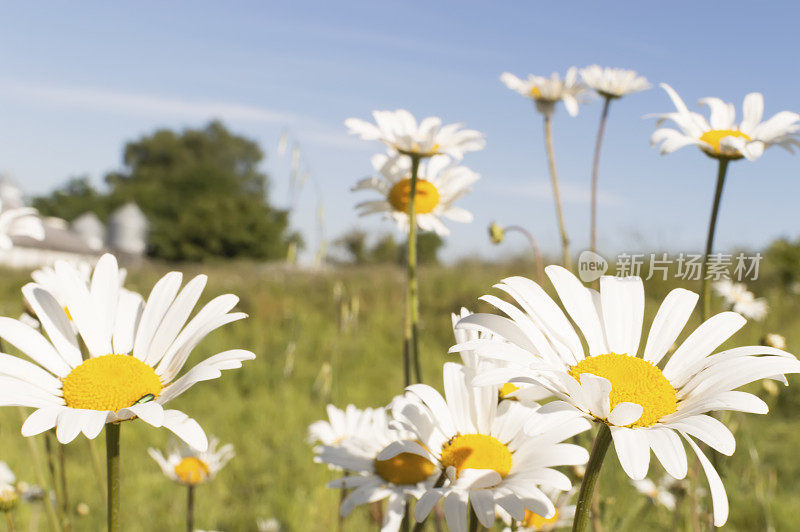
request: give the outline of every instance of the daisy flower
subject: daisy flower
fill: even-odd
[[[591,66],[581,69],[580,74],[584,83],[603,97],[609,99],[615,99],[633,93],[649,89],[651,86],[646,78],[638,75],[636,71],[617,68],[601,67],[598,65],[591,65]]]
[[[418,123],[414,116],[406,110],[401,109],[394,111],[373,111],[374,124],[357,118],[350,118],[345,121],[350,133],[358,135],[365,140],[378,140],[399,153],[419,158],[427,158],[439,154],[445,154],[460,160],[465,152],[482,150],[485,145],[483,134],[474,130],[462,129],[462,124],[449,124],[443,127],[440,117],[427,117]]]
[[[308,428],[307,442],[310,446],[319,443],[323,445],[336,445],[355,437],[363,434],[370,425],[373,409],[369,408],[362,410],[350,404],[343,411],[330,403],[326,408],[328,420],[320,420],[312,423]]]
[[[168,446],[165,454],[154,448],[149,448],[148,453],[158,464],[166,477],[173,481],[186,486],[197,486],[213,479],[216,475],[235,455],[233,444],[227,444],[219,447],[219,440],[212,436],[209,440],[208,449],[202,452],[196,450],[183,443],[172,441]]]
[[[576,506],[569,503],[576,492],[575,488],[565,492],[561,492],[550,490],[547,492],[553,501],[556,508],[555,514],[549,518],[545,518],[526,509],[524,520],[514,522],[509,514],[501,509],[497,513],[507,526],[502,532],[549,532],[556,529],[570,526],[576,511]]]
[[[707,413],[726,410],[765,414],[768,405],[752,394],[735,390],[758,379],[775,378],[785,381],[784,374],[800,372],[800,363],[792,354],[765,346],[740,347],[713,352],[747,322],[735,312],[723,312],[702,323],[665,361],[665,355],[681,333],[699,299],[696,293],[677,288],[666,296],[653,321],[644,349],[640,345],[645,299],[643,284],[639,277],[620,278],[605,276],[600,279],[600,293],[588,288],[563,267],[549,266],[546,270],[570,319],[537,283],[521,277],[508,278],[496,286],[516,300],[519,307],[493,296],[482,297],[509,317],[481,313],[465,318],[458,326],[486,330],[509,341],[480,340],[450,349],[455,352],[468,347],[480,356],[505,359],[515,364],[517,369],[505,368],[479,376],[476,385],[519,380],[537,383],[550,389],[559,399],[541,407],[540,412],[576,412],[609,428],[621,466],[630,478],[639,481],[647,475],[651,450],[672,477],[682,479],[687,473],[687,456],[679,436],[683,437],[697,455],[710,484],[716,526],[722,526],[728,517],[728,504],[722,480],[693,438],[724,454],[731,455],[735,448],[734,436],[725,425]],[[569,320],[575,322],[589,350],[584,350],[582,339]]]
[[[239,300],[231,294],[216,297],[188,321],[206,283],[206,275],[196,276],[181,290],[182,275],[177,272],[168,273],[154,287],[145,304],[137,293],[120,290],[120,272],[115,258],[108,253],[99,260],[88,287],[74,267],[63,261],[55,266],[66,305],[72,317],[72,325],[54,295],[35,283],[26,284],[22,291],[47,336],[16,319],[0,317],[0,336],[28,356],[35,364],[15,356],[0,353],[0,406],[15,405],[36,408],[21,427],[23,436],[32,436],[55,427],[60,443],[69,443],[81,432],[89,439],[97,437],[106,424],[138,418],[156,427],[164,426],[197,450],[206,450],[208,441],[199,424],[178,410],[165,410],[163,406],[198,382],[219,377],[222,370],[241,367],[242,361],[255,358],[253,353],[239,349],[222,352],[207,359],[178,377],[192,351],[203,338],[218,327],[246,317],[244,313],[230,312]]]
[[[501,81],[510,89],[534,101],[539,112],[546,116],[552,116],[556,104],[562,100],[566,109],[571,116],[576,116],[578,112],[578,105],[587,88],[579,80],[577,67],[570,67],[563,80],[558,73],[553,73],[550,78],[530,74],[527,79],[521,79],[515,75],[505,71],[500,77]]]
[[[379,457],[380,453],[389,446],[398,442],[411,442],[416,438],[415,434],[392,425],[385,409],[374,409],[369,412],[369,424],[360,435],[340,443],[321,447],[318,454],[318,460],[350,473],[345,476],[330,482],[328,487],[354,490],[344,497],[339,512],[346,518],[356,506],[388,499],[385,515],[381,530],[385,532],[395,532],[400,529],[409,499],[421,497],[426,489],[434,485],[440,473],[435,463],[425,457],[412,453],[399,453],[385,459]]]
[[[800,114],[788,111],[781,111],[762,123],[765,102],[761,93],[750,93],[745,96],[743,104],[743,117],[740,123],[736,122],[734,105],[712,97],[701,99],[699,103],[710,107],[710,116],[709,121],[699,113],[690,111],[675,90],[663,82],[660,86],[666,91],[676,108],[676,112],[653,115],[659,118],[658,124],[666,120],[671,120],[678,126],[679,130],[667,128],[656,129],[651,138],[651,145],[660,145],[660,154],[666,154],[688,145],[695,145],[712,158],[723,160],[735,160],[743,158],[750,160],[758,159],[768,146],[778,145],[793,153],[792,146],[800,146],[796,135],[800,128]]]
[[[415,519],[422,522],[443,497],[446,521],[451,531],[460,532],[467,530],[468,508],[470,503],[482,526],[493,527],[497,507],[502,508],[516,520],[524,520],[526,509],[549,519],[555,514],[555,506],[541,488],[567,490],[571,487],[569,478],[552,467],[585,463],[589,456],[585,449],[562,441],[590,428],[590,423],[578,415],[570,412],[560,412],[555,415],[540,415],[535,407],[512,401],[497,401],[498,386],[473,387],[471,383],[480,370],[453,363],[445,363],[444,368],[444,398],[430,386],[419,384],[408,386],[406,396],[395,400],[392,409],[393,417],[416,435],[414,439],[393,443],[377,456],[379,460],[386,460],[404,453],[411,453],[428,459],[444,471],[446,481],[442,486],[428,489],[416,504]]]
[[[66,299],[64,295],[61,280],[52,266],[46,266],[35,270],[31,273],[31,277],[35,283],[45,290],[50,293],[63,308],[70,322],[72,322],[72,318],[66,304]],[[91,282],[93,267],[89,262],[83,261],[71,262],[75,271],[80,279],[88,289]],[[121,291],[130,292],[123,287],[127,276],[127,271],[123,268],[119,268],[119,287]],[[40,326],[39,321],[29,314],[25,314],[26,317],[20,319],[29,325],[33,325],[37,328]]]
[[[526,403],[532,403],[551,396],[551,391],[535,384],[506,382],[499,389],[498,394],[499,400],[514,400]],[[455,327],[461,320],[474,314],[462,306],[460,313],[451,313],[451,318],[456,344],[467,344],[474,340],[492,338],[491,334],[487,332],[464,328]],[[459,353],[465,367],[477,369],[480,363],[481,370],[485,371],[492,368],[496,369],[509,366],[508,362],[502,360],[486,359],[480,359],[475,352],[465,349]],[[538,403],[532,406],[538,407]]]
[[[420,163],[416,185],[415,206],[417,226],[422,230],[435,232],[440,235],[445,236],[449,234],[449,229],[442,223],[441,218],[459,222],[468,223],[473,219],[472,213],[451,204],[472,190],[470,186],[479,179],[479,175],[466,167],[451,164],[451,159],[446,156],[436,156]],[[411,193],[411,162],[408,158],[379,154],[372,157],[372,163],[378,174],[360,181],[353,187],[352,191],[365,190],[373,190],[379,193],[384,199],[366,201],[355,206],[361,216],[377,213],[382,213],[395,221],[400,229],[407,230],[409,222],[409,204]]]
[[[768,304],[766,298],[755,298],[754,294],[748,290],[744,283],[735,283],[728,279],[715,282],[712,286],[713,290],[724,299],[726,305],[730,307],[732,311],[736,312],[747,318],[760,321],[765,318],[768,311]]]
[[[0,200],[0,251],[7,251],[13,247],[12,237],[19,236],[26,236],[41,241],[44,237],[44,229],[41,219],[35,209],[26,207],[10,208],[5,208]]]

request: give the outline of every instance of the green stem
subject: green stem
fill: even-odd
[[[120,424],[114,423],[108,423],[106,427],[107,474],[107,489],[108,493],[107,504],[107,526],[108,532],[119,532],[120,528],[120,519],[119,515],[120,509]]]
[[[7,520],[9,532],[15,532],[15,529],[14,520],[10,510],[5,512]]]
[[[194,518],[195,496],[195,488],[193,485],[189,485],[187,489],[187,509],[186,518],[187,528],[187,532],[194,532]]]
[[[563,262],[566,269],[571,270],[571,259],[569,251],[569,240],[565,226],[561,199],[556,168],[551,119],[551,115],[545,115],[544,120],[545,137],[548,162],[551,177],[558,224],[562,243]]]
[[[597,204],[598,182],[598,176],[600,156],[603,138],[606,125],[607,117],[611,101],[610,97],[606,96],[601,116],[596,142],[593,164],[591,187],[591,207],[590,250],[596,253],[597,247]]]
[[[416,382],[423,382],[419,357],[419,291],[417,275],[417,231],[415,198],[417,189],[418,173],[420,162],[420,157],[411,155],[411,180],[408,210],[409,222],[409,231],[407,257],[408,285],[409,325],[408,335],[410,346],[411,360],[413,364]]]
[[[612,440],[611,432],[607,425],[601,424],[593,445],[589,461],[580,488],[572,530],[574,532],[584,532],[589,525],[592,500],[604,458]]]
[[[701,297],[703,308],[703,320],[707,320],[711,314],[711,294],[709,288],[709,280],[707,276],[709,257],[712,253],[717,220],[729,159],[720,158],[719,162],[716,186],[708,232],[705,251],[702,264],[701,281],[702,285],[701,292]]]

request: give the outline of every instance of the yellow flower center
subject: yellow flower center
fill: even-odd
[[[137,403],[155,399],[161,391],[162,385],[153,368],[133,356],[116,354],[111,354],[88,359],[72,370],[63,381],[62,391],[67,407],[81,409],[118,411],[123,408],[129,407]]]
[[[538,531],[544,530],[547,525],[552,525],[560,518],[557,509],[552,518],[547,519],[527,509],[525,511],[525,517],[521,523],[524,528],[529,528]]]
[[[520,388],[514,384],[509,382],[504,384],[499,391],[499,397],[502,401],[502,399],[508,399],[508,395],[518,390]]]
[[[419,455],[412,453],[400,453],[392,458],[385,460],[375,460],[374,465],[376,473],[386,482],[398,485],[412,485],[423,481],[433,474],[435,467],[433,463],[427,459]]]
[[[422,179],[418,179],[416,184],[415,203],[415,212],[421,214],[430,213],[436,207],[439,202],[439,194],[435,186],[429,181]],[[411,179],[407,178],[400,181],[395,184],[390,191],[389,196],[389,202],[396,211],[407,213],[411,195]]]
[[[581,373],[590,373],[605,378],[611,382],[612,389],[609,395],[612,410],[618,404],[624,402],[636,403],[643,407],[642,417],[630,426],[635,427],[644,427],[653,425],[664,416],[675,412],[677,408],[676,391],[659,368],[641,358],[620,354],[610,353],[586,358],[569,370],[570,375],[579,381]]]
[[[210,469],[203,461],[196,457],[190,456],[182,459],[175,467],[174,472],[183,484],[192,485],[196,485],[205,481],[210,476]]]
[[[512,455],[507,446],[491,436],[480,434],[456,435],[442,447],[441,462],[445,468],[452,466],[456,468],[456,476],[458,477],[464,469],[490,469],[505,477],[510,471],[512,464]]]
[[[712,147],[714,154],[720,154],[721,150],[720,146],[721,140],[727,137],[737,137],[742,138],[749,142],[752,138],[738,130],[711,130],[704,133],[699,140],[704,141]]]
[[[539,88],[535,86],[530,89],[530,94],[534,99],[538,99],[541,98],[541,92]]]

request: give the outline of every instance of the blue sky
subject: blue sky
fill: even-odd
[[[370,172],[369,158],[380,146],[348,136],[342,122],[349,116],[367,118],[372,109],[406,108],[419,117],[439,115],[447,122],[462,122],[487,134],[487,149],[467,155],[464,162],[483,176],[461,204],[477,215],[472,225],[452,224],[445,257],[502,255],[524,249],[521,240],[498,248],[489,244],[485,229],[490,221],[528,226],[548,251],[558,251],[557,232],[544,152],[541,120],[528,101],[505,88],[497,78],[504,71],[545,74],[594,63],[636,69],[653,82],[668,81],[692,107],[701,96],[717,96],[738,105],[748,91],[764,92],[767,116],[784,109],[800,110],[800,73],[796,68],[796,24],[800,11],[795,3],[726,2],[723,10],[717,4],[689,2],[667,4],[574,2],[152,2],[80,2],[5,3],[0,9],[0,169],[11,174],[28,194],[44,193],[74,175],[88,174],[99,183],[106,172],[120,167],[123,143],[160,127],[199,126],[218,116],[233,130],[258,140],[268,155],[263,166],[272,176],[274,202],[287,204],[288,158],[275,155],[281,129],[288,127],[301,145],[305,162],[325,200],[327,233],[333,237],[356,225],[375,234],[395,229],[380,218],[356,218],[352,206],[370,194],[348,192],[352,182]],[[664,91],[656,88],[613,103],[601,167],[600,245],[603,252],[652,250],[697,251],[703,246],[716,164],[691,147],[662,158],[647,144],[654,125],[642,115],[672,110]],[[800,195],[800,159],[773,147],[758,161],[731,164],[718,231],[718,248],[758,247],[779,236],[798,233],[797,199]],[[555,144],[564,191],[566,219],[576,252],[588,242],[588,188],[593,145],[601,105],[598,101],[582,107],[575,119],[560,108],[555,117]],[[308,186],[299,198],[292,222],[314,246],[315,190]]]

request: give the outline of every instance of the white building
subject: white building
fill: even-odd
[[[94,250],[99,250],[104,247],[106,239],[106,230],[105,226],[96,214],[92,212],[87,212],[74,219],[70,224],[71,230],[79,236]]]
[[[135,257],[142,257],[146,251],[148,242],[149,223],[145,215],[135,203],[129,202],[114,211],[109,217],[107,243],[108,247],[113,251]]]
[[[16,268],[35,268],[52,265],[56,260],[65,260],[73,262],[85,261],[94,264],[103,253],[111,252],[127,260],[142,258],[147,250],[149,225],[145,216],[136,204],[131,202],[124,205],[111,214],[107,229],[95,213],[87,212],[75,218],[71,224],[60,218],[42,218],[45,234],[41,241],[28,237],[13,237],[13,248],[0,254],[0,265]],[[19,207],[23,205],[22,194],[17,186],[8,177],[0,177],[0,208]]]

